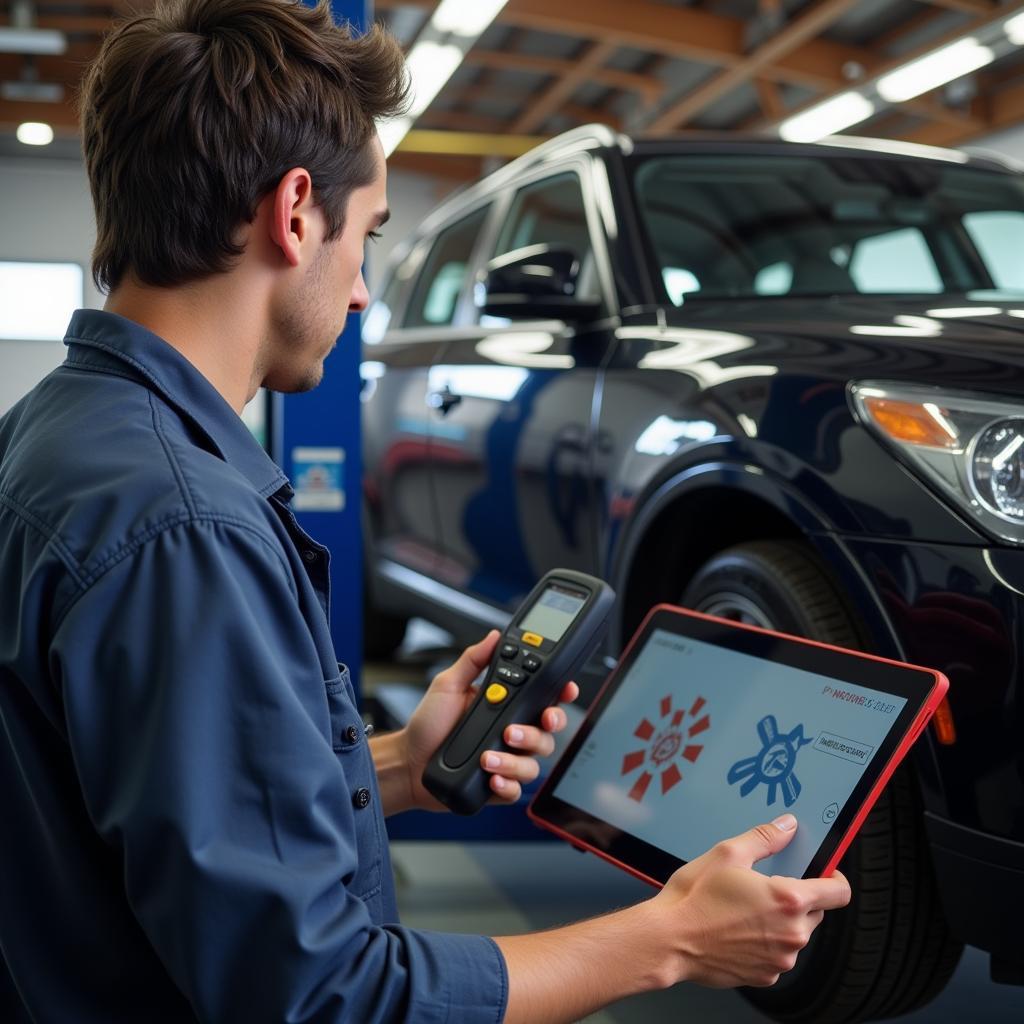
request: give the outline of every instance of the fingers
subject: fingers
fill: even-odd
[[[784,849],[796,834],[797,824],[796,818],[791,814],[784,814],[771,823],[759,825],[740,835],[718,844],[717,851],[735,865],[749,867],[755,863]]]
[[[440,690],[448,692],[461,692],[467,689],[472,681],[488,666],[501,633],[496,630],[491,630],[484,639],[465,649],[453,665],[436,676],[434,683]]]
[[[503,778],[507,781],[526,782],[532,782],[538,777],[540,770],[539,764],[535,758],[488,751],[481,756],[481,765],[485,770]]]
[[[551,716],[561,716],[559,729],[543,729],[531,726],[511,725],[504,730],[503,737],[505,743],[510,747],[528,754],[541,757],[551,756],[555,748],[555,743],[553,733],[564,727],[565,721],[564,712],[559,709],[546,709],[544,717],[546,721],[551,722]]]
[[[851,901],[852,893],[848,880],[839,872],[828,878],[802,880],[800,884],[805,890],[810,910],[815,911],[822,911],[843,908]]]
[[[565,685],[559,697],[559,703],[573,703],[579,697],[579,687],[573,680]]]

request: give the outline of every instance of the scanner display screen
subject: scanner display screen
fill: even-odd
[[[605,823],[687,862],[699,856],[715,843],[789,811],[797,816],[800,828],[787,849],[755,865],[763,873],[801,877],[909,701],[902,697],[742,653],[656,628],[629,667],[618,688],[553,789],[554,796]]]
[[[586,595],[553,583],[547,587],[538,600],[528,611],[519,624],[520,630],[538,634],[546,639],[554,641],[560,640],[586,603]]]

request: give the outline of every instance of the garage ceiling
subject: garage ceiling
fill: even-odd
[[[458,178],[476,177],[483,168],[481,159],[458,154],[487,146],[474,136],[507,135],[542,137],[594,120],[638,134],[667,134],[696,130],[768,131],[786,117],[950,41],[970,34],[1024,6],[1022,0],[641,0],[510,0],[421,118],[391,163]],[[855,133],[942,145],[958,145],[1024,121],[1024,47],[1019,47],[973,75],[894,107],[886,107],[855,128]],[[152,7],[152,0],[41,0],[29,5],[36,27],[63,31],[69,44],[64,55],[28,57],[0,52],[0,82],[49,83],[61,86],[65,97],[54,103],[0,97],[0,130],[8,134],[22,121],[47,121],[73,145],[77,126],[72,98],[83,70],[115,16]],[[376,14],[407,48],[413,44],[437,6],[437,0],[375,0]],[[429,138],[453,154],[416,153],[423,129],[457,134]],[[24,19],[25,0],[0,0],[0,26],[11,24],[20,3]]]

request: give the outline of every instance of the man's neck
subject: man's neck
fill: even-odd
[[[240,413],[259,385],[260,372],[258,367],[260,304],[242,288],[228,283],[228,274],[182,287],[158,288],[125,281],[111,292],[104,306],[105,310],[127,318],[156,334],[182,354],[214,387],[236,412]]]

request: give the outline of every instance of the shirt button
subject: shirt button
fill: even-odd
[[[370,791],[364,787],[358,789],[353,795],[353,804],[358,809],[364,809],[370,803],[371,797]]]
[[[359,738],[359,730],[354,725],[350,725],[345,732],[345,737],[349,744],[353,744],[357,742]]]
[[[317,552],[311,549],[307,549],[304,553],[304,557],[306,561],[311,563],[317,560]]]

